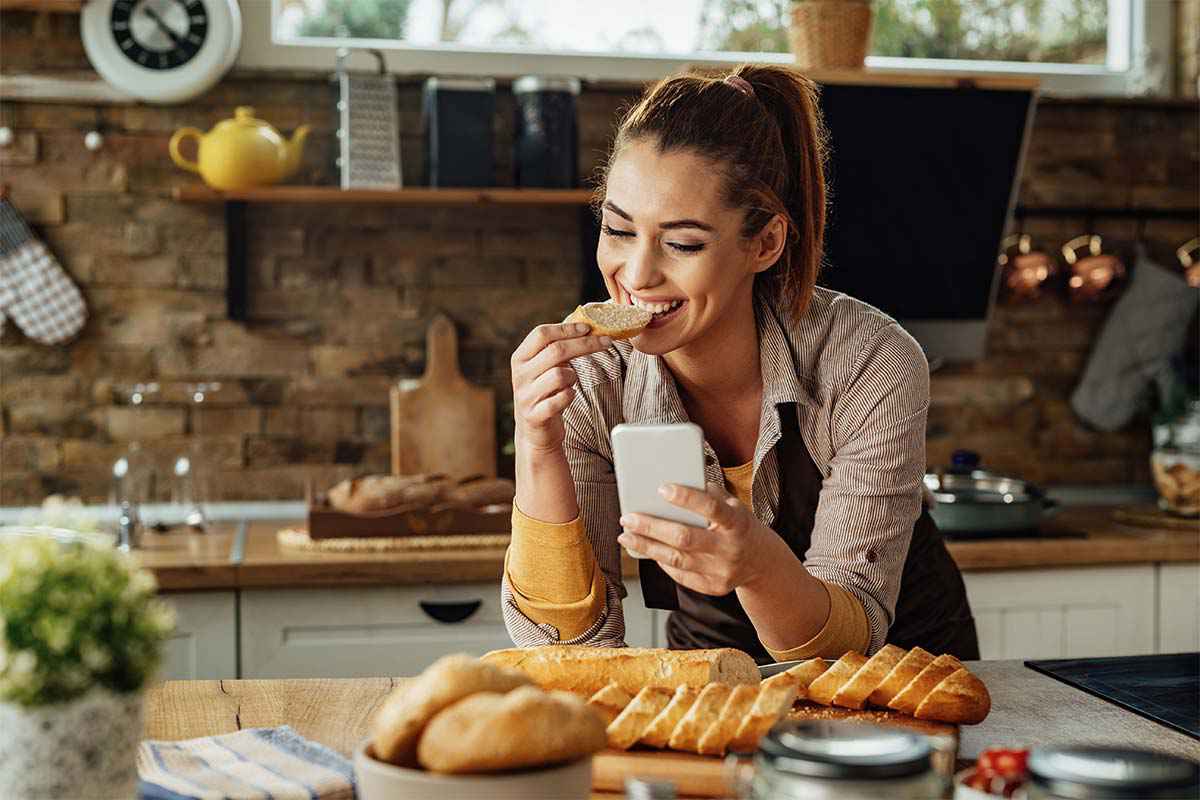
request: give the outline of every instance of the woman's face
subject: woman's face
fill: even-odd
[[[640,306],[656,312],[650,326],[633,341],[639,351],[660,356],[698,340],[728,321],[727,312],[740,304],[749,310],[754,275],[770,266],[778,256],[781,245],[763,249],[764,239],[782,238],[781,222],[773,221],[749,243],[739,236],[744,212],[726,207],[719,197],[720,181],[713,163],[689,150],[659,153],[654,141],[641,140],[630,143],[617,155],[609,171],[597,260],[609,292],[615,302]]]

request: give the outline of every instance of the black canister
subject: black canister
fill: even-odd
[[[449,79],[433,77],[425,81],[422,100],[422,112],[425,146],[425,162],[428,185],[432,187],[485,187],[494,185],[493,128],[495,101],[495,82],[491,79]]]
[[[514,186],[556,188],[574,188],[578,181],[578,144],[576,98],[580,90],[579,79],[535,76],[525,76],[514,81],[512,88],[515,102],[514,155]]]

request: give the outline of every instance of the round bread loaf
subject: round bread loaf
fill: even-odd
[[[372,752],[377,759],[402,766],[415,766],[417,743],[426,724],[439,712],[463,698],[479,692],[503,693],[530,683],[529,677],[520,672],[485,663],[464,654],[445,656],[436,661],[411,683],[398,688],[389,695],[372,721]]]
[[[490,692],[476,693],[443,710],[430,721],[420,739],[417,754],[420,765],[427,770],[442,773],[476,773],[536,767],[572,761],[603,749],[606,743],[605,724],[580,698],[565,692],[547,692],[532,686],[517,688],[505,694]]]

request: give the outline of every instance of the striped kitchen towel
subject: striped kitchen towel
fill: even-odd
[[[352,800],[355,796],[353,767],[349,760],[326,747],[306,739],[287,726],[247,729],[235,733],[178,741],[143,741],[138,750],[139,794],[143,800],[318,800]]]

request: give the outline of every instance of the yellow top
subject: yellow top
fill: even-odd
[[[594,624],[605,608],[604,580],[593,554],[580,517],[566,523],[545,523],[526,516],[514,504],[512,520],[512,540],[505,559],[505,573],[520,611],[537,624],[550,624],[558,630],[560,641],[568,641],[581,635]],[[844,587],[822,581],[830,596],[830,614],[823,627],[811,640],[791,649],[780,651],[766,648],[778,661],[817,657],[838,658],[849,650],[865,651],[870,641],[870,628],[862,603]],[[751,506],[753,461],[723,470],[728,488],[744,505]]]

